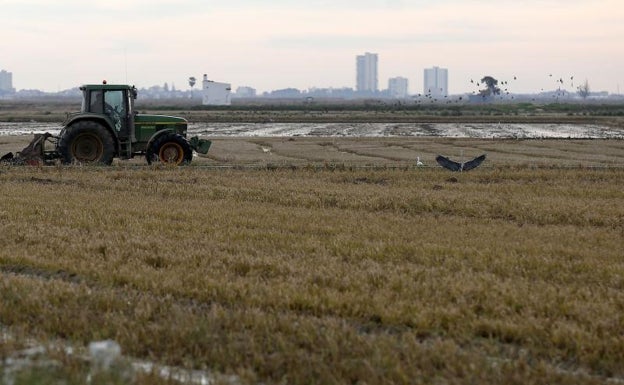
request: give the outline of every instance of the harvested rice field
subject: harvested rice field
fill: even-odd
[[[519,384],[624,383],[624,144],[621,140],[394,138],[214,138],[208,157],[196,157],[191,166],[176,168],[147,166],[143,160],[117,161],[110,167],[51,166],[47,167],[0,166],[0,378],[15,384],[84,384],[88,377],[92,383],[383,384]],[[121,347],[122,355],[106,372],[95,371],[86,351],[90,341],[113,340]],[[434,163],[437,154],[466,160],[486,152],[485,164],[470,172],[452,173]],[[1,136],[0,153],[22,148],[31,137]],[[184,377],[171,375],[174,371],[195,374]],[[417,156],[426,164],[416,168]]]

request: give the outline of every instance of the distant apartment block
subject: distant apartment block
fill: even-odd
[[[408,79],[401,77],[395,77],[388,80],[388,95],[393,98],[401,99],[403,98],[407,98],[408,94]]]
[[[361,92],[378,92],[378,55],[374,53],[368,53],[368,52],[363,55],[356,56],[356,91]]]
[[[221,83],[206,79],[208,75],[204,74],[202,84],[203,97],[202,104],[205,105],[231,105],[231,85],[228,83]]]
[[[428,68],[424,70],[424,91],[423,91],[425,95],[430,95],[433,97],[442,97],[448,95],[448,70],[444,68],[434,67],[432,68]]]
[[[1,69],[0,74],[0,92],[9,93],[14,92],[13,86],[12,83],[12,73]]]

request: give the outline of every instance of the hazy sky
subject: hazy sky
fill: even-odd
[[[12,72],[14,88],[55,91],[106,79],[111,83],[130,83],[140,87],[173,83],[179,89],[189,89],[187,77],[207,74],[209,79],[231,83],[234,90],[239,86],[252,86],[260,92],[289,87],[304,89],[311,87],[355,87],[355,56],[369,51],[379,55],[379,88],[386,89],[389,77],[408,77],[410,93],[423,92],[423,68],[437,66],[449,69],[449,93],[470,92],[478,88],[469,81],[488,75],[507,82],[511,92],[537,92],[561,87],[572,90],[587,79],[593,91],[624,92],[624,0],[333,0],[329,1],[243,0],[212,1],[204,0],[0,0],[0,68]],[[565,84],[556,83],[562,77]]]

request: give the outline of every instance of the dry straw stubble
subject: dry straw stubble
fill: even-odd
[[[122,168],[3,169],[0,175],[2,232],[0,263],[2,278],[1,323],[34,335],[64,338],[78,344],[105,338],[117,339],[127,354],[164,363],[238,374],[250,381],[305,383],[406,383],[439,377],[456,383],[484,382],[592,382],[611,376],[621,378],[624,347],[621,242],[624,231],[622,169],[486,169],[457,176],[457,182],[450,182],[450,174],[438,169],[296,170],[238,170]]]

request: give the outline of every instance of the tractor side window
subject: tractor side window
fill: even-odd
[[[103,97],[103,93],[100,89],[100,91],[91,91],[90,100],[90,112],[95,113],[102,113],[104,112]]]

